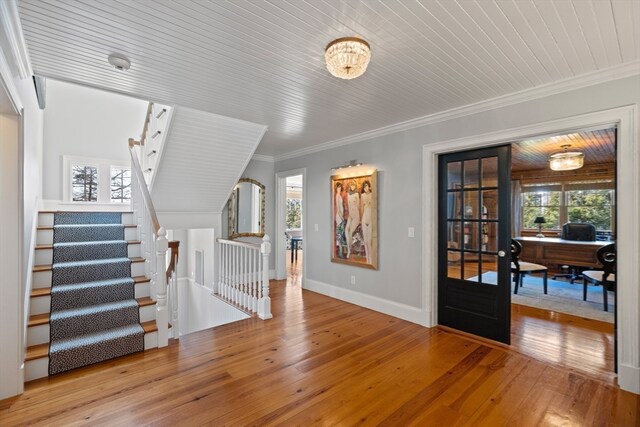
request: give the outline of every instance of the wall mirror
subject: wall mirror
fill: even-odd
[[[247,178],[242,178],[234,188],[232,193],[228,202],[228,234],[230,239],[241,237],[263,237],[265,233],[264,228],[265,206],[265,186],[259,182],[255,180]]]

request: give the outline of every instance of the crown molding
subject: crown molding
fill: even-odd
[[[260,161],[273,163],[275,162],[275,158],[272,156],[258,154],[254,154],[251,159],[256,161]]]
[[[525,102],[606,82],[633,76],[640,75],[640,59],[619,65],[531,88],[494,98],[436,113],[405,121],[338,139],[322,143],[309,147],[274,156],[276,162],[306,155],[371,139],[424,126],[446,121],[516,104]]]
[[[15,0],[0,1],[0,26],[10,49],[10,53],[14,60],[21,80],[23,80],[32,76],[33,72],[31,66],[19,16],[17,4]]]

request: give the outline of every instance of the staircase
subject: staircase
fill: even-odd
[[[26,381],[59,373],[157,346],[156,303],[150,297],[150,281],[145,275],[145,266],[137,236],[138,232],[133,214],[114,212],[40,212],[39,219],[27,336],[27,349],[25,376]]]

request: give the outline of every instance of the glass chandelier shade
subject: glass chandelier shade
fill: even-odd
[[[343,79],[353,79],[362,75],[366,70],[371,58],[371,52],[369,44],[364,40],[354,37],[345,37],[333,41],[327,45],[325,52],[325,59],[328,71],[334,76]]]
[[[565,150],[560,152],[550,155],[549,160],[549,165],[551,170],[558,171],[562,171],[573,170],[581,168],[584,164],[584,155],[582,152],[574,151],[566,151],[571,145],[564,145],[561,147]]]

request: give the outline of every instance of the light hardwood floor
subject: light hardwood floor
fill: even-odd
[[[556,335],[540,332],[536,345],[518,335],[533,322],[545,322],[534,314],[516,309],[514,324],[514,349],[503,349],[434,328],[429,329],[301,289],[297,280],[271,282],[273,320],[264,321],[254,318],[185,336],[162,349],[132,355],[27,384],[24,395],[0,403],[0,426],[26,425],[259,425],[386,425],[390,426],[511,425],[610,425],[631,426],[640,425],[639,397],[619,390],[606,379],[575,368],[568,369],[561,355],[529,357],[522,353],[534,348],[544,353],[544,341],[566,340],[574,332],[574,319],[563,319],[565,326],[557,328]],[[576,353],[588,340],[574,339]]]

